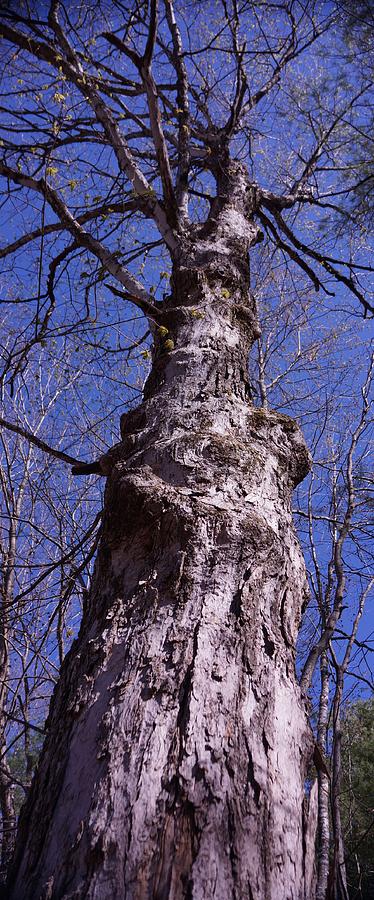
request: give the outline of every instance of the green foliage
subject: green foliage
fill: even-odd
[[[351,897],[372,900],[374,896],[374,721],[374,697],[351,705],[347,712],[343,728],[342,759],[343,776],[342,781],[342,815],[347,858],[347,874]]]
[[[33,732],[29,741],[29,745],[26,750],[25,744],[17,743],[12,751],[8,754],[7,759],[10,771],[16,781],[13,795],[16,814],[18,815],[26,795],[26,791],[29,786],[42,748],[44,737],[40,732]]]

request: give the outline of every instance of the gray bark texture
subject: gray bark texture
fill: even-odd
[[[305,569],[292,522],[291,490],[309,471],[309,456],[298,426],[289,417],[251,405],[247,374],[248,351],[258,333],[249,292],[248,249],[259,237],[252,217],[254,198],[243,169],[234,163],[215,219],[186,235],[185,252],[174,263],[170,297],[161,304],[162,328],[155,327],[155,357],[141,406],[121,417],[122,441],[99,462],[108,476],[103,531],[91,596],[78,637],[66,659],[51,705],[46,743],[20,825],[17,849],[8,891],[9,900],[40,900],[49,898],[111,900],[211,900],[309,900],[313,896],[315,811],[308,816],[303,786],[314,746],[305,705],[295,675],[295,644],[306,587]]]

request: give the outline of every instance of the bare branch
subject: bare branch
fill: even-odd
[[[70,52],[74,57],[74,65],[61,57],[50,45],[25,35],[3,22],[1,26],[3,36],[12,43],[33,54],[38,58],[52,64],[57,70],[61,70],[64,74],[79,90],[90,104],[108,139],[116,155],[120,169],[126,174],[133,186],[134,191],[138,199],[138,208],[153,218],[170,250],[177,250],[177,242],[163,209],[160,205],[151,186],[137,165],[109,107],[103,101],[91,76],[85,73],[78,58],[70,47]]]
[[[8,429],[8,430],[25,438],[32,444],[36,446],[43,451],[57,459],[61,460],[72,465],[81,465],[80,461],[62,451],[57,450],[51,447],[45,442],[31,433],[31,432],[0,417],[0,425]]]
[[[128,212],[133,212],[137,210],[137,202],[129,200],[122,202],[113,202],[109,201],[76,217],[77,223],[81,225],[89,221],[97,219],[104,215],[115,214],[122,214]],[[62,221],[46,225],[42,228],[39,228],[20,237],[16,240],[0,249],[0,259],[5,257],[15,252],[19,249],[42,236],[42,234],[47,235],[65,230],[65,225]]]
[[[100,261],[109,273],[126,288],[128,295],[132,297],[132,302],[141,306],[144,302],[152,306],[152,298],[142,286],[125,268],[120,265],[114,255],[99,241],[83,228],[54,189],[49,185],[45,179],[36,180],[30,176],[21,173],[0,162],[0,173],[10,180],[33,190],[44,196],[54,211],[58,216],[62,224],[73,236],[77,244],[93,253]]]
[[[190,167],[190,117],[188,92],[189,88],[187,71],[183,57],[183,49],[181,35],[175,18],[174,7],[172,0],[165,0],[166,17],[172,38],[173,50],[171,57],[177,76],[178,129],[178,169],[176,187],[176,193],[179,215],[182,222],[188,220],[188,178]]]
[[[342,612],[346,578],[342,554],[345,542],[350,532],[352,519],[355,507],[355,490],[353,478],[353,457],[361,434],[366,426],[369,407],[368,393],[371,384],[374,365],[374,356],[373,354],[365,384],[362,389],[362,409],[360,419],[352,435],[347,457],[346,466],[347,498],[345,514],[334,547],[333,560],[336,578],[336,586],[333,607],[327,618],[325,627],[318,642],[311,650],[305,663],[300,681],[300,685],[305,694],[309,689],[316,664],[321,654],[328,646]]]
[[[345,275],[333,266],[329,260],[328,257],[309,247],[297,238],[279,213],[274,210],[273,214],[276,221],[280,228],[287,236],[291,242],[296,248],[320,263],[329,274],[333,275],[334,278],[344,284],[359,300],[365,311],[365,315],[369,312],[374,314],[374,308],[359,290],[352,278]],[[344,266],[344,260],[340,263]]]
[[[172,181],[169,157],[163,130],[159,105],[157,87],[151,71],[151,60],[157,32],[157,16],[158,4],[157,0],[151,0],[151,11],[148,38],[145,52],[143,56],[137,54],[115,35],[107,32],[103,34],[107,41],[129,57],[136,66],[140,75],[147,95],[151,129],[161,178],[163,186],[163,193],[169,220],[174,228],[176,224],[175,215],[175,196]]]
[[[268,218],[263,212],[258,212],[258,216],[264,225],[273,236],[275,241],[276,245],[285,251],[291,259],[293,259],[306,273],[312,282],[317,293],[321,287],[327,295],[334,296],[334,295],[326,289],[315,273],[302,257],[284,241],[280,237],[271,221]]]

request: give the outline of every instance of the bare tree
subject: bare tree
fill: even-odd
[[[20,796],[24,799],[34,766],[35,736],[40,744],[50,696],[57,679],[59,666],[64,656],[64,645],[76,631],[74,620],[80,612],[81,600],[87,590],[87,571],[97,545],[100,513],[87,525],[90,491],[88,485],[67,500],[59,495],[58,482],[42,451],[48,446],[38,435],[67,392],[71,400],[75,376],[66,377],[52,367],[45,368],[46,353],[39,348],[34,364],[29,366],[22,385],[18,384],[11,399],[5,390],[4,409],[15,424],[7,422],[1,437],[0,490],[2,514],[0,528],[1,582],[0,623],[1,647],[1,745],[0,768],[1,800],[1,864],[0,877],[3,881],[13,848],[16,828],[16,812]],[[53,447],[53,457],[71,462],[75,459]],[[54,440],[58,443],[58,430],[55,426]],[[61,440],[67,440],[63,424]]]
[[[138,327],[124,352],[139,353],[139,344],[152,336],[152,365],[141,404],[121,417],[121,442],[92,462],[75,465],[75,474],[100,473],[108,477],[101,539],[93,583],[77,640],[65,658],[50,710],[45,746],[22,817],[7,895],[12,898],[59,897],[313,897],[314,888],[314,808],[309,809],[303,786],[315,747],[306,702],[295,675],[295,645],[306,592],[306,573],[292,522],[291,493],[309,471],[310,459],[300,428],[287,414],[253,406],[248,378],[248,352],[259,336],[258,313],[250,287],[249,255],[263,238],[309,279],[314,290],[332,298],[334,283],[367,315],[373,309],[363,284],[368,270],[359,246],[340,256],[308,239],[308,209],[326,215],[340,187],[329,176],[331,166],[338,182],[348,134],[362,126],[370,79],[356,77],[343,93],[338,78],[332,100],[305,110],[300,97],[300,62],[311,68],[315,46],[339,45],[337,8],[296,2],[219,3],[207,24],[208,4],[174,4],[171,0],[71,7],[54,0],[44,9],[29,7],[24,15],[12,6],[1,16],[6,59],[5,86],[17,109],[7,118],[0,172],[21,226],[24,202],[35,211],[35,222],[2,251],[5,258],[39,242],[39,252],[29,254],[36,292],[20,298],[14,286],[8,301],[22,308],[23,340],[4,356],[4,380],[22,377],[35,345],[53,339],[53,328],[90,335],[90,319],[103,315],[106,294],[122,300],[126,318],[131,304],[149,323],[143,332]],[[293,132],[277,152],[271,151],[275,117],[291,121],[301,145],[293,150]],[[81,309],[71,289],[73,278],[87,280]],[[253,142],[268,134],[267,151],[253,159]],[[106,353],[117,350],[112,328]]]
[[[316,665],[320,661],[320,687],[318,697],[317,758],[319,799],[318,854],[318,872],[316,897],[322,900],[327,897],[345,898],[349,896],[346,876],[344,839],[341,816],[341,760],[342,718],[345,681],[348,673],[347,697],[351,694],[358,682],[372,689],[370,671],[362,652],[368,649],[365,640],[358,639],[358,630],[367,600],[373,588],[372,567],[370,501],[362,488],[362,473],[370,453],[368,434],[371,422],[370,392],[372,383],[373,358],[361,392],[361,408],[358,419],[355,407],[351,410],[351,424],[347,435],[347,422],[341,435],[334,415],[331,422],[324,423],[330,458],[330,466],[321,459],[309,484],[307,512],[298,511],[308,522],[308,536],[311,565],[310,580],[318,621],[310,608],[308,615],[313,617],[314,640],[305,655],[300,685],[310,689]],[[318,477],[319,465],[329,477],[329,487],[322,492]],[[320,518],[325,522],[325,541],[321,541]],[[329,431],[332,425],[334,443],[329,442]]]

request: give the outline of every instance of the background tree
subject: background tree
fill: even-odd
[[[77,491],[66,490],[66,480],[43,450],[47,445],[37,436],[51,415],[50,428],[54,443],[54,456],[61,459],[58,444],[68,441],[66,420],[56,421],[56,409],[61,413],[65,402],[71,403],[79,373],[72,374],[67,355],[62,366],[55,365],[44,349],[39,348],[23,377],[23,383],[17,382],[11,398],[4,392],[4,411],[18,425],[3,429],[0,474],[3,515],[0,528],[1,576],[1,737],[2,877],[5,873],[15,836],[15,809],[24,798],[41,743],[50,695],[58,676],[58,670],[79,620],[88,585],[89,565],[97,546],[100,512],[91,512],[92,503],[97,503],[88,484]]]
[[[14,394],[39,343],[53,341],[55,356],[69,338],[92,349],[89,372],[102,389],[91,399],[93,416],[116,376],[107,363],[123,352],[131,369],[153,335],[153,363],[141,406],[121,419],[121,443],[86,468],[109,476],[100,549],[90,601],[85,610],[78,640],[65,661],[49,718],[48,737],[22,823],[10,890],[12,896],[85,894],[151,896],[279,896],[280,889],[309,897],[313,889],[313,817],[302,813],[305,775],[314,746],[294,671],[294,648],[306,580],[290,517],[290,488],[306,474],[309,462],[299,429],[286,415],[267,409],[268,386],[281,389],[283,411],[314,393],[299,374],[302,358],[313,364],[323,336],[313,343],[312,330],[319,315],[335,342],[347,311],[347,294],[368,314],[366,232],[325,232],[323,250],[317,241],[328,211],[335,213],[343,172],[345,197],[357,189],[344,177],[353,134],[366,130],[369,77],[352,61],[349,82],[343,80],[341,8],[294,3],[196,4],[184,7],[166,3],[113,4],[74,11],[60,3],[4,12],[5,92],[13,101],[5,122],[3,172],[18,234],[11,235],[3,256],[22,254],[6,296],[22,321],[22,341],[4,351],[4,377]],[[248,249],[256,283],[267,252],[274,273],[282,265],[273,335],[269,299],[249,292]],[[259,336],[264,304],[269,323],[258,349],[260,410],[251,404],[247,374],[248,348]],[[140,386],[130,373],[111,398],[132,405]],[[312,303],[311,287],[331,301],[334,283],[341,285],[335,307]],[[26,247],[30,248],[28,276],[36,291],[25,290]],[[265,255],[255,247],[264,234],[268,240]],[[297,309],[297,341],[289,323]],[[23,219],[36,216],[26,233]]]
[[[373,787],[371,774],[373,765],[373,698],[352,703],[347,708],[343,723],[342,754],[342,816],[347,852],[347,874],[352,896],[369,899],[373,894],[373,869],[372,846],[373,818]]]
[[[366,642],[357,641],[358,631],[366,602],[373,588],[371,547],[367,540],[371,525],[369,507],[360,495],[358,474],[368,453],[366,440],[359,444],[367,430],[370,419],[369,393],[371,384],[372,362],[362,391],[362,407],[359,419],[349,435],[345,457],[342,445],[338,452],[335,445],[332,456],[331,495],[322,517],[328,528],[331,550],[326,554],[326,533],[324,549],[317,547],[316,534],[319,542],[324,531],[318,524],[321,515],[313,514],[313,501],[316,496],[313,478],[310,483],[308,510],[310,552],[313,569],[311,579],[312,590],[317,603],[319,621],[316,629],[316,636],[304,662],[300,683],[304,689],[310,686],[316,659],[320,660],[321,685],[318,706],[318,750],[322,750],[322,757],[330,757],[330,767],[320,766],[318,773],[319,805],[318,862],[317,898],[334,897],[348,897],[341,809],[341,790],[342,768],[341,758],[343,701],[346,675],[350,674],[350,688],[352,692],[352,679],[356,678],[371,687],[370,671],[365,675],[366,666],[362,648],[368,649]],[[350,611],[347,620],[344,614],[346,608]],[[343,446],[347,436],[341,438]],[[333,435],[337,443],[337,432]]]

